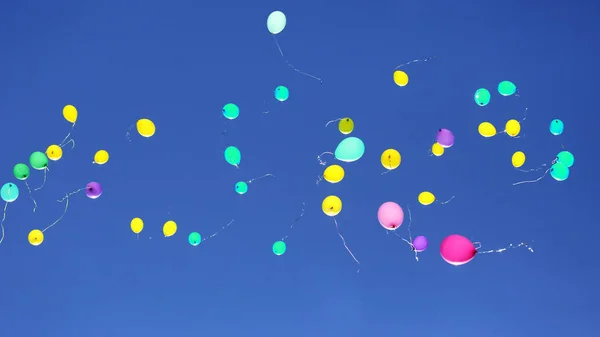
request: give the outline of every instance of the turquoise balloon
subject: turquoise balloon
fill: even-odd
[[[553,164],[550,170],[550,173],[553,178],[557,181],[563,181],[569,178],[570,171],[569,169],[565,164],[558,162],[554,164]]]
[[[201,243],[202,239],[200,234],[197,232],[193,232],[189,234],[188,239],[189,243],[193,246],[197,246]]]
[[[272,249],[273,253],[278,256],[283,255],[286,251],[286,243],[283,241],[278,241],[273,244]]]
[[[485,106],[489,104],[491,98],[491,94],[488,90],[484,88],[480,88],[475,92],[474,97],[475,102],[480,106]]]
[[[248,192],[248,185],[246,182],[240,181],[235,184],[235,190],[238,194],[242,195]]]
[[[225,159],[230,165],[237,166],[240,164],[241,160],[241,154],[238,148],[234,146],[228,146],[224,152],[224,155]]]
[[[549,129],[552,134],[557,136],[562,134],[564,130],[564,123],[559,119],[553,119],[550,124]]]
[[[499,83],[498,88],[498,92],[503,96],[510,96],[514,94],[515,94],[516,90],[517,89],[515,84],[510,81],[503,81]]]
[[[557,156],[557,162],[561,163],[565,165],[569,168],[573,166],[574,162],[574,157],[572,153],[568,151],[561,151]]]
[[[287,87],[283,86],[279,86],[275,89],[274,93],[275,97],[278,101],[282,102],[286,101],[289,97],[289,91]]]
[[[238,118],[240,112],[239,108],[236,104],[230,103],[228,103],[223,107],[222,112],[224,116],[228,119],[232,120]]]
[[[0,197],[6,202],[13,202],[18,198],[19,194],[19,190],[17,186],[13,183],[8,183],[4,184],[0,190]]]
[[[338,145],[334,153],[336,159],[345,162],[352,162],[356,161],[361,158],[364,154],[365,150],[365,146],[362,140],[356,137],[349,137],[342,140]]]

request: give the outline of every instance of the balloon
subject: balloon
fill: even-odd
[[[231,165],[236,166],[240,164],[241,160],[241,154],[238,148],[234,146],[228,146],[224,152],[224,156],[226,161]]]
[[[287,87],[283,86],[279,86],[275,89],[274,93],[275,97],[278,101],[282,102],[286,101],[289,97],[289,90]]]
[[[11,183],[5,183],[0,190],[0,197],[6,202],[13,202],[18,198],[19,194],[19,190],[17,186],[15,184]]]
[[[232,103],[228,103],[223,107],[222,112],[224,116],[225,117],[230,120],[232,120],[238,118],[240,111],[238,106],[237,105]]]
[[[480,106],[485,106],[489,104],[491,97],[490,93],[487,89],[483,88],[480,88],[475,92],[474,97],[475,102]]]
[[[379,207],[377,216],[379,222],[385,229],[390,230],[395,230],[400,227],[403,222],[404,218],[404,213],[401,207],[397,203],[389,201],[384,203]]]
[[[449,148],[453,146],[455,139],[455,138],[453,134],[450,130],[446,129],[439,129],[437,133],[436,139],[439,144],[444,148]]]
[[[86,185],[85,192],[86,196],[91,199],[96,199],[102,195],[102,190],[103,192],[101,185],[97,182],[90,182]]]
[[[365,150],[365,146],[362,140],[356,137],[347,137],[340,142],[337,147],[335,151],[335,158],[341,161],[346,162],[353,162],[361,158],[364,154]]]
[[[143,230],[144,226],[143,220],[141,218],[135,217],[137,218],[133,218],[130,223],[130,227],[133,233],[138,234]]]
[[[457,266],[465,264],[471,261],[475,256],[477,252],[473,244],[470,240],[460,235],[454,234],[450,235],[443,240],[440,246],[440,253],[443,259],[448,263],[452,265]]]
[[[425,206],[430,205],[436,200],[434,194],[428,191],[422,191],[418,196],[418,202]]]
[[[25,164],[21,163],[19,163],[15,165],[13,169],[13,173],[16,179],[22,180],[26,180],[29,176],[30,175],[30,171],[29,167]]]
[[[109,159],[109,155],[107,151],[105,150],[100,150],[96,152],[94,156],[94,163],[101,165],[105,164]]]
[[[286,17],[284,13],[280,11],[274,11],[268,16],[267,21],[267,26],[268,30],[270,33],[275,35],[281,33],[284,29],[286,27],[287,21]]]
[[[345,175],[345,171],[344,170],[341,166],[337,165],[330,165],[330,166],[326,168],[323,174],[323,178],[328,182],[334,184],[334,183],[338,183],[342,181]]]
[[[341,133],[345,135],[346,135],[350,134],[353,130],[354,128],[354,124],[353,120],[347,117],[342,119],[341,119],[338,124],[338,128]]]
[[[422,252],[426,250],[428,246],[428,241],[426,237],[424,236],[418,236],[413,239],[412,244],[413,247],[416,252]]]
[[[569,178],[570,172],[568,166],[560,162],[557,162],[551,166],[550,171],[551,176],[557,181],[564,181]]]
[[[325,198],[322,203],[322,211],[328,216],[333,217],[337,215],[341,212],[342,208],[342,202],[340,198],[334,195],[330,195]]]
[[[409,81],[408,75],[404,72],[399,70],[395,70],[393,76],[393,77],[395,84],[401,87],[403,87],[407,85]]]
[[[549,128],[550,132],[554,135],[560,135],[563,133],[564,129],[564,123],[559,119],[554,119],[550,124]]]
[[[507,134],[511,137],[515,137],[520,133],[521,129],[520,122],[514,119],[510,119],[505,125],[505,130]]]
[[[189,234],[188,238],[188,242],[193,246],[197,246],[201,243],[202,239],[201,235],[197,232],[193,232]]]
[[[478,127],[478,131],[480,135],[486,138],[494,137],[497,133],[495,126],[488,122],[482,122]]]
[[[78,112],[76,108],[72,105],[65,105],[63,109],[63,117],[69,122],[73,124],[75,124],[78,117]]]
[[[51,145],[47,148],[46,153],[46,154],[49,160],[56,161],[57,161],[62,158],[63,152],[61,147],[57,145]]]
[[[284,254],[286,250],[286,243],[283,241],[278,241],[274,243],[272,247],[272,250],[275,255],[279,256]]]
[[[513,95],[516,91],[516,89],[517,89],[515,84],[509,81],[503,81],[499,83],[498,88],[498,92],[503,96],[509,96]]]
[[[144,119],[146,118],[142,119],[139,119],[136,124],[136,126],[138,133],[142,136],[146,138],[152,137],[155,133],[156,129],[154,123],[149,119]]]
[[[568,151],[561,151],[557,156],[557,162],[559,162],[565,165],[569,168],[573,166],[574,162],[574,157],[572,153]]]
[[[235,191],[239,194],[241,195],[247,193],[248,189],[248,185],[247,183],[243,181],[240,181],[235,184]]]
[[[526,160],[526,158],[525,154],[521,151],[517,151],[512,155],[512,159],[511,159],[513,167],[518,168],[522,167],[524,164]]]
[[[163,233],[165,237],[170,237],[174,235],[176,233],[177,229],[177,225],[174,221],[170,220],[169,219],[163,226]]]
[[[433,155],[434,155],[437,157],[441,156],[444,154],[445,150],[438,142],[436,142],[432,145],[432,149],[431,150]]]
[[[38,170],[43,170],[47,168],[48,166],[48,160],[47,156],[43,153],[38,151],[31,153],[29,160],[30,160],[30,166],[35,169]]]
[[[381,165],[388,170],[393,170],[399,167],[399,166],[401,162],[401,156],[399,152],[397,150],[393,149],[387,149],[382,153],[381,158]]]
[[[28,240],[30,244],[34,246],[38,246],[42,244],[44,240],[44,235],[42,231],[37,229],[33,229],[28,235]]]

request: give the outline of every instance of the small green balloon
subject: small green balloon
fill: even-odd
[[[335,158],[341,161],[346,162],[353,162],[361,158],[364,154],[365,150],[365,146],[362,140],[356,137],[347,137],[340,142],[337,147],[334,153]]]
[[[569,178],[570,171],[569,169],[565,164],[558,162],[554,164],[553,164],[550,170],[550,173],[553,178],[557,181],[563,181]]]
[[[230,103],[228,103],[223,107],[222,112],[224,116],[228,119],[232,120],[238,118],[240,112],[239,108],[236,104]]]
[[[286,243],[283,241],[278,241],[273,244],[272,249],[273,253],[278,256],[283,255],[286,251]]]
[[[499,83],[498,88],[498,92],[503,96],[509,96],[514,95],[517,89],[515,84],[510,81],[503,81]]]
[[[235,187],[235,191],[239,194],[241,195],[247,193],[248,189],[248,185],[247,183],[243,181],[240,181],[236,183]]]
[[[224,155],[225,159],[230,165],[237,166],[240,164],[241,160],[241,154],[238,148],[234,146],[228,146],[224,152]]]
[[[188,239],[189,243],[193,246],[197,246],[201,243],[202,239],[200,234],[197,232],[193,232],[189,234]]]
[[[43,170],[48,167],[48,159],[46,155],[42,152],[37,151],[33,153],[32,153],[29,158],[31,167],[37,170]]]
[[[485,106],[489,104],[491,98],[491,94],[488,90],[484,88],[480,88],[475,92],[474,97],[475,102],[480,106]]]
[[[557,156],[557,162],[561,163],[565,165],[569,168],[573,166],[574,162],[574,157],[572,153],[568,151],[561,151]]]
[[[564,123],[559,119],[553,119],[550,124],[549,129],[552,134],[556,136],[561,135],[564,131]]]
[[[15,165],[13,169],[13,173],[16,179],[22,180],[26,180],[29,176],[30,175],[30,171],[29,167],[25,164],[21,163],[19,163]]]
[[[282,102],[286,101],[289,97],[289,90],[287,87],[283,86],[279,86],[275,89],[274,93],[275,97],[278,101]]]

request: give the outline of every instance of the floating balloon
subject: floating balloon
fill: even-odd
[[[78,112],[76,108],[72,105],[65,105],[62,112],[63,113],[63,117],[69,122],[73,124],[75,124],[77,120],[78,116]]]
[[[551,176],[557,181],[564,181],[569,178],[570,172],[568,166],[560,162],[557,162],[551,166],[550,171]]]
[[[342,181],[345,175],[345,171],[344,170],[341,166],[337,165],[331,165],[325,169],[323,174],[323,178],[328,182],[333,184],[338,183]]]
[[[515,168],[519,168],[523,166],[526,160],[526,158],[525,154],[521,151],[517,151],[512,155],[512,159],[511,159],[513,167]]]
[[[268,16],[267,21],[267,27],[269,32],[274,35],[281,33],[284,29],[286,27],[287,21],[286,17],[284,13],[280,11],[274,11]]]
[[[403,222],[404,218],[404,213],[401,207],[397,203],[389,201],[384,203],[379,207],[377,215],[379,223],[387,230],[395,230],[401,226]]]
[[[241,153],[239,149],[234,146],[230,146],[225,149],[224,154],[225,160],[231,165],[236,167],[240,164],[241,160]]]
[[[87,197],[91,199],[95,199],[99,198],[102,194],[103,191],[101,185],[97,182],[90,182],[86,185],[85,189],[85,193]]]
[[[491,94],[488,90],[484,88],[480,88],[475,92],[474,97],[475,102],[480,106],[485,106],[489,104],[491,98]]]
[[[455,234],[450,235],[443,240],[440,246],[440,253],[443,259],[448,263],[455,266],[463,265],[471,261],[475,256],[477,252],[472,242],[463,236]]]
[[[509,96],[514,95],[517,89],[515,84],[509,81],[503,81],[499,83],[498,88],[498,92],[503,96]]]
[[[283,241],[277,241],[273,244],[272,249],[273,253],[278,256],[279,256],[283,255],[286,251],[286,243]]]
[[[514,137],[518,136],[521,130],[521,127],[520,122],[514,119],[510,119],[505,125],[505,131],[510,137]]]
[[[45,170],[48,166],[48,160],[47,156],[43,153],[38,151],[31,153],[29,160],[30,158],[30,163],[31,167],[37,170]]]
[[[424,236],[418,236],[414,238],[412,242],[412,246],[416,252],[420,253],[426,250],[428,246],[428,241],[426,237]]]
[[[16,179],[21,180],[25,180],[29,177],[30,173],[30,169],[27,165],[22,163],[19,163],[15,165],[13,169],[13,173]]]
[[[564,123],[559,119],[553,119],[550,124],[549,129],[552,134],[556,136],[562,134],[564,130]]]
[[[445,151],[444,147],[442,146],[437,142],[435,142],[432,146],[431,151],[434,156],[439,157],[443,155]]]
[[[57,145],[51,145],[47,148],[46,153],[46,154],[49,160],[56,161],[57,161],[62,158],[63,152],[61,147]]]
[[[238,194],[242,195],[248,192],[248,185],[247,183],[243,181],[240,181],[235,184],[235,190]]]
[[[29,243],[33,246],[38,246],[42,244],[44,240],[44,234],[41,230],[37,229],[33,229],[28,235],[28,239]]]
[[[151,137],[155,134],[156,128],[154,123],[149,119],[142,118],[144,119],[139,119],[136,124],[136,128],[139,134],[143,137],[147,138]]]
[[[572,153],[568,151],[562,151],[558,153],[557,158],[556,157],[557,162],[561,163],[565,165],[569,168],[573,166],[574,162],[574,157]]]
[[[177,225],[174,221],[170,220],[169,219],[163,226],[163,233],[165,237],[170,237],[174,235],[176,233],[177,229]]]
[[[423,205],[430,205],[436,200],[434,194],[430,192],[426,191],[422,192],[418,195],[418,201]]]
[[[193,246],[197,246],[202,242],[202,238],[200,234],[197,232],[193,232],[189,234],[188,238],[188,242]]]
[[[444,148],[449,148],[453,146],[454,144],[455,138],[453,134],[450,130],[446,129],[439,129],[436,136],[436,141]]]
[[[230,120],[233,120],[239,117],[240,110],[238,106],[237,105],[232,103],[228,103],[223,107],[222,112],[224,117]]]
[[[354,127],[354,123],[352,119],[350,118],[346,117],[339,120],[338,127],[339,131],[343,134],[346,135],[350,134],[353,131]]]
[[[105,150],[100,150],[95,153],[93,163],[100,165],[102,165],[108,162],[109,158],[109,155],[107,151]]]
[[[138,217],[134,218],[133,218],[130,223],[130,227],[133,233],[138,234],[142,231],[144,227],[144,223],[142,219]]]
[[[382,154],[380,159],[383,167],[390,171],[395,169],[398,168],[401,163],[401,156],[399,152],[397,150],[393,149],[386,149]]]
[[[489,138],[494,136],[498,133],[497,132],[496,128],[491,123],[487,122],[482,122],[478,127],[478,131],[480,135],[486,138]]]
[[[325,198],[322,203],[322,210],[327,216],[334,217],[338,215],[341,212],[342,208],[342,202],[340,198],[334,195],[330,195]]]
[[[356,137],[347,137],[340,142],[337,147],[334,154],[336,159],[345,162],[352,162],[356,161],[361,158],[364,154],[365,150],[365,146],[362,140]]]
[[[18,198],[19,194],[19,190],[17,186],[13,183],[5,183],[0,190],[0,196],[4,201],[8,203],[13,202]]]
[[[393,74],[393,77],[395,84],[401,87],[403,87],[407,85],[409,81],[408,75],[403,71],[399,70],[395,70]]]
[[[275,89],[274,94],[275,98],[279,101],[282,102],[286,101],[289,97],[289,90],[287,87],[283,86],[279,86]]]

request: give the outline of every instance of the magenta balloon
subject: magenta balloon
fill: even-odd
[[[382,226],[388,230],[394,230],[400,227],[403,222],[404,218],[404,213],[401,207],[397,203],[393,202],[384,202],[380,207],[377,214],[379,222]]]
[[[415,250],[415,251],[420,252],[424,251],[427,249],[428,245],[428,241],[426,237],[424,236],[418,236],[413,239],[412,244]]]
[[[471,261],[475,256],[477,252],[472,242],[464,236],[454,234],[450,235],[443,240],[440,246],[440,253],[443,259],[448,263],[457,266],[465,264]]]
[[[97,182],[91,182],[86,185],[86,187],[85,192],[88,198],[95,199],[101,196],[102,194],[102,189],[101,185]]]
[[[455,138],[453,134],[450,130],[446,129],[439,129],[437,133],[436,140],[443,148],[449,148],[453,146],[455,139]]]

